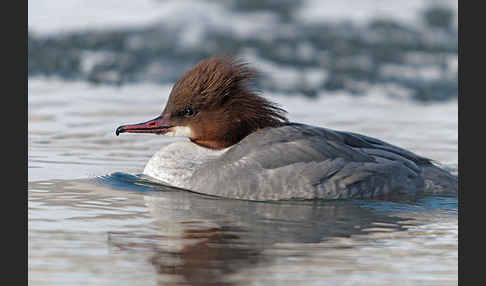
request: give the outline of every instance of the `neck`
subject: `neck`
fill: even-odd
[[[202,147],[204,147],[210,149],[219,150],[224,149],[236,143],[233,143],[228,141],[210,140],[202,140],[194,139],[196,140],[190,139],[191,141],[192,142]]]
[[[282,122],[274,122],[270,124],[251,129],[247,127],[245,128],[240,128],[232,132],[228,132],[224,137],[217,140],[203,139],[196,139],[190,138],[191,142],[192,142],[202,147],[218,150],[224,149],[236,144],[250,134],[257,131],[261,129],[282,126],[286,124]]]

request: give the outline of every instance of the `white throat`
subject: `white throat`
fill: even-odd
[[[164,134],[166,136],[176,136],[187,137],[191,137],[192,133],[192,131],[190,127],[184,126],[175,126],[170,128],[170,131]]]

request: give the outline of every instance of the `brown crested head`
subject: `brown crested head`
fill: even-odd
[[[287,123],[286,112],[275,104],[262,97],[254,87],[254,81],[257,76],[257,72],[241,61],[228,57],[213,57],[201,61],[183,75],[174,85],[161,116],[151,121],[142,123],[146,131],[154,133],[189,137],[191,141],[201,146],[214,149],[220,149],[228,147],[238,142],[245,137],[255,131],[263,128],[280,126]],[[140,128],[125,128],[121,126],[116,132],[145,132]],[[163,129],[156,129],[162,124]]]

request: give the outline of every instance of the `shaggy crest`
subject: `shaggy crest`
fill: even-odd
[[[220,149],[231,146],[253,132],[265,128],[282,126],[288,122],[283,109],[259,95],[252,85],[257,73],[246,64],[228,57],[214,57],[202,61],[183,75],[175,84],[171,92],[167,103],[161,115],[156,118],[143,123],[123,125],[117,128],[116,133],[152,133],[187,137],[194,143],[207,148]]]
[[[201,61],[195,66],[188,71],[177,81],[172,90],[164,113],[166,112],[173,113],[176,106],[191,106],[195,111],[203,109],[210,110],[216,110],[222,108],[227,112],[231,112],[232,116],[239,120],[244,121],[254,131],[261,128],[280,126],[283,122],[287,122],[285,115],[286,111],[259,95],[259,92],[252,87],[258,73],[244,62],[227,57],[213,57]]]
[[[195,66],[186,72],[174,85],[165,108],[162,114],[169,115],[174,122],[179,122],[175,125],[190,127],[191,133],[190,139],[195,143],[208,148],[219,149],[233,145],[254,131],[264,128],[281,126],[288,122],[284,110],[261,96],[253,87],[257,72],[241,61],[226,57],[213,57],[201,61]],[[184,118],[180,114],[191,114]]]

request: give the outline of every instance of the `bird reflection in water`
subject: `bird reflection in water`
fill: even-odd
[[[335,237],[348,237],[358,234],[365,234],[367,228],[375,227],[378,222],[384,227],[394,230],[403,230],[402,219],[363,206],[364,202],[348,201],[302,201],[270,202],[255,202],[236,200],[220,199],[183,191],[167,190],[163,192],[148,192],[143,196],[149,211],[162,235],[141,235],[125,232],[111,232],[110,237],[111,245],[122,251],[150,251],[149,260],[162,279],[195,285],[219,284],[230,285],[242,279],[250,280],[253,278],[237,276],[247,269],[260,268],[262,272],[279,254],[288,256],[288,249],[296,250],[308,243],[318,244]],[[323,252],[329,246],[322,245]]]

